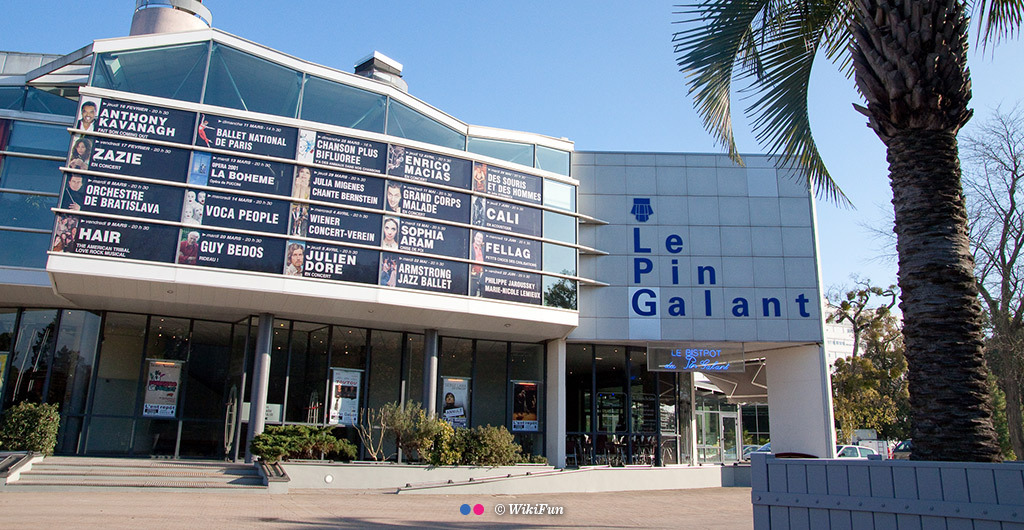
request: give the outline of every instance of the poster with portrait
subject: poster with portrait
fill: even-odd
[[[135,143],[108,138],[81,136],[74,139],[67,164],[69,168],[102,172],[119,175],[149,178],[173,182],[184,182],[189,162],[189,152],[184,149]]]
[[[291,203],[289,210],[289,218],[287,235],[291,237],[304,237],[307,235],[309,219],[309,205],[302,203]]]
[[[541,259],[542,245],[540,241],[524,239],[495,233],[473,230],[469,259],[491,263],[540,270],[542,263]]]
[[[489,165],[475,162],[473,173],[473,189],[503,198],[512,199],[538,205],[543,203],[543,179],[540,177]]]
[[[66,209],[73,209],[82,211],[178,222],[185,190],[181,188],[95,176],[86,177],[79,174],[68,174],[64,192],[62,193],[60,207]]]
[[[177,263],[253,272],[281,273],[281,258],[284,254],[285,240],[274,238],[182,228],[178,246]]]
[[[295,157],[300,162],[326,165],[342,169],[360,170],[373,173],[384,174],[386,164],[387,148],[385,143],[336,135],[320,132],[305,130],[301,130],[299,134],[299,143]]]
[[[332,368],[329,424],[340,426],[355,426],[358,421],[358,410],[362,371],[358,370],[339,368]]]
[[[540,383],[536,381],[513,381],[513,403],[512,432],[539,432],[539,416],[538,411],[539,389]]]
[[[53,250],[81,255],[118,258],[169,263],[174,261],[174,242],[178,231],[177,227],[139,222],[80,216],[59,216],[55,223],[55,238]],[[60,240],[55,239],[58,232],[62,234]]]
[[[312,168],[311,173],[310,187],[308,199],[349,206],[358,206],[367,208],[380,209],[383,203],[382,198],[384,187],[384,180],[379,178]]]
[[[490,267],[479,267],[479,270],[472,271],[470,279],[470,295],[491,299],[538,305],[542,304],[542,276],[537,274]],[[474,286],[473,282],[477,282]]]
[[[381,215],[315,205],[310,205],[308,209],[309,214],[307,236],[311,238],[323,239],[345,243],[355,243],[369,245],[376,245],[379,240],[379,233],[381,222]]]
[[[327,245],[311,242],[289,241],[285,251],[289,260],[285,264],[285,275],[376,285],[380,252],[375,250]],[[301,271],[301,274],[292,274],[296,271]]]
[[[397,240],[399,249],[411,252],[435,254],[450,257],[467,258],[467,246],[470,231],[466,228],[423,221],[415,219],[405,218],[400,221]]]
[[[538,209],[475,195],[472,199],[472,225],[518,234],[538,237],[542,236],[542,221],[543,211]]]
[[[178,399],[181,380],[182,362],[150,360],[148,364],[146,387],[143,410],[143,416],[153,418],[172,418],[176,417]]]
[[[230,156],[218,155],[196,151],[192,154],[188,183],[192,185],[208,186],[225,189],[288,196],[290,195],[293,171],[293,166],[288,164]]]
[[[472,161],[395,145],[389,145],[388,152],[387,174],[417,181],[465,189],[470,189],[472,166]]]
[[[441,416],[445,420],[454,428],[464,428],[468,427],[469,410],[469,378],[443,377],[442,392],[442,405]]]
[[[381,252],[379,280],[378,284],[382,286],[397,287],[436,292],[465,295],[467,290],[468,264],[464,263],[386,252]]]
[[[389,182],[387,189],[387,210],[391,212],[432,219],[469,224],[470,219],[470,196],[466,194],[410,184],[399,184],[395,182]],[[394,189],[399,186],[401,190],[401,199],[399,206],[395,206],[393,197]]]
[[[84,97],[80,107],[77,124],[79,129],[100,133],[186,144],[191,143],[195,121],[195,113],[104,98]],[[94,123],[89,124],[89,115],[96,113]]]
[[[282,158],[293,159],[296,150],[297,128],[208,114],[200,114],[200,120],[194,144],[198,146]]]
[[[187,218],[188,211],[183,211],[182,222],[188,224],[200,224],[208,226],[282,234],[287,232],[288,227],[290,203],[285,200],[269,199],[208,191],[208,192],[189,189],[186,193],[184,209],[199,208],[198,214],[193,211],[192,219],[200,221],[196,223]],[[194,190],[196,198],[194,202],[189,201]]]

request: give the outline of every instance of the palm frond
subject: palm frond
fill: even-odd
[[[996,44],[1005,39],[1017,37],[1021,24],[1024,19],[1024,0],[977,0],[971,7],[972,17],[977,21],[979,33],[978,40],[983,46],[990,43]]]

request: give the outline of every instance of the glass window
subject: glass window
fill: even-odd
[[[65,157],[69,150],[69,143],[70,139],[66,126],[45,124],[25,121],[15,121],[7,149],[9,151]]]
[[[334,326],[332,335],[331,356],[330,367],[357,369],[361,370],[365,369],[366,353],[366,330],[359,328],[352,328],[340,326]]]
[[[47,372],[50,365],[56,334],[57,310],[27,310],[23,311],[10,360],[10,365],[5,393],[4,408],[16,403],[25,402],[39,403],[43,401]]]
[[[232,381],[229,378],[229,367],[231,355],[231,324],[196,320],[193,324],[190,343],[190,353],[185,367],[184,396],[183,412],[186,419],[209,419],[223,420],[229,400],[229,388]]]
[[[544,276],[544,306],[563,308],[577,310],[577,282],[570,279]]]
[[[101,318],[98,313],[75,310],[64,310],[62,314],[48,391],[47,403],[60,403],[60,411],[62,415],[78,415],[86,413],[87,392],[91,379],[100,327]]]
[[[406,387],[406,395],[405,399],[423,403],[423,375],[424,353],[424,336],[421,334],[406,334],[406,342],[408,349],[408,373]]]
[[[25,91],[24,87],[0,87],[0,109],[13,110],[21,110],[22,108]]]
[[[153,316],[150,321],[146,357],[150,359],[169,360],[189,360],[189,347],[190,321],[186,319]]]
[[[310,423],[324,423],[325,399],[327,388],[327,362],[329,326],[314,324],[296,323],[291,336],[291,351],[288,395],[288,407],[285,420],[289,422]]]
[[[302,99],[301,118],[306,120],[363,130],[383,133],[386,107],[386,96],[315,77],[309,77],[306,81]]]
[[[591,400],[592,392],[592,349],[588,346],[576,344],[567,344],[566,349],[566,431],[571,432],[588,432],[592,430]]]
[[[656,433],[658,429],[659,415],[659,402],[655,384],[656,374],[647,371],[647,349],[629,348],[630,414],[632,424],[630,431],[634,433]],[[654,455],[652,447],[649,455]],[[635,450],[634,454],[641,454]]]
[[[474,425],[506,426],[507,393],[509,385],[506,372],[508,343],[503,341],[493,341],[477,340],[476,345],[476,361],[478,367],[474,384],[472,412]]]
[[[14,333],[14,327],[17,315],[17,309],[0,309],[0,397],[4,388],[4,375],[6,371],[7,360],[9,359]]]
[[[103,340],[101,348],[92,408],[92,415],[134,415],[146,326],[146,315],[139,315],[108,312],[104,321]],[[90,430],[90,436],[94,438],[95,431]],[[97,424],[94,418],[91,430]]]
[[[51,196],[34,195],[15,193],[0,193],[0,225],[5,226],[24,228],[31,228],[48,230],[52,228],[54,223],[54,215],[51,209],[57,207],[59,198]]]
[[[13,156],[0,157],[0,188],[13,189],[54,193],[59,193],[62,180],[62,174],[59,169],[63,162]]]
[[[544,237],[550,239],[567,243],[575,244],[577,231],[576,218],[571,216],[548,211],[544,211],[544,225]]]
[[[512,343],[511,348],[511,368],[510,379],[521,380],[540,381],[544,381],[545,365],[545,348],[543,344],[521,343]]]
[[[280,411],[284,403],[286,385],[288,361],[288,340],[291,321],[275,319],[273,325],[273,331],[271,349],[270,370],[267,400],[268,407],[275,408]],[[275,423],[283,420],[283,416],[274,419]],[[252,342],[255,350],[256,343]]]
[[[5,249],[0,255],[0,265],[18,267],[45,268],[50,241],[50,234],[46,233],[18,232],[19,231],[0,230],[0,248]]]
[[[301,73],[214,42],[204,103],[237,109],[296,118],[303,77]]]
[[[374,330],[371,334],[370,370],[369,379],[369,407],[377,409],[390,402],[397,402],[400,396],[400,371],[403,333]]]
[[[537,168],[568,176],[570,173],[570,156],[569,152],[554,149],[542,146],[537,146],[537,152],[536,156],[537,160],[536,166]]]
[[[572,212],[576,211],[576,187],[568,184],[547,179],[544,180],[544,205]]]
[[[562,246],[549,243],[543,243],[543,271],[552,272],[568,275],[576,275],[576,248]]]
[[[627,428],[625,383],[626,379],[625,370],[625,353],[624,348],[615,346],[597,346],[595,354],[597,405],[597,430],[603,432],[625,432]]]
[[[395,136],[465,151],[465,136],[450,128],[394,100],[389,100],[389,106],[387,122],[387,134]]]
[[[193,102],[198,102],[201,95],[209,43],[199,43],[167,47],[103,53],[98,56],[94,67],[93,86],[141,94]]]
[[[505,141],[470,137],[468,140],[467,151],[491,157],[532,167],[534,164],[534,146],[531,144],[527,144]]]
[[[77,101],[63,97],[57,94],[33,87],[28,88],[24,105],[24,110],[28,112],[35,112],[59,115],[74,116],[77,111]]]

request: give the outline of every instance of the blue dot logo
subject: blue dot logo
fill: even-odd
[[[462,504],[460,508],[460,513],[463,515],[469,515],[471,511],[471,506],[468,504]]]

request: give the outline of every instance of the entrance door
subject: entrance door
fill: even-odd
[[[721,434],[722,432],[721,443],[723,461],[738,461],[739,457],[738,446],[739,448],[738,425],[738,420],[737,413],[721,412]]]

